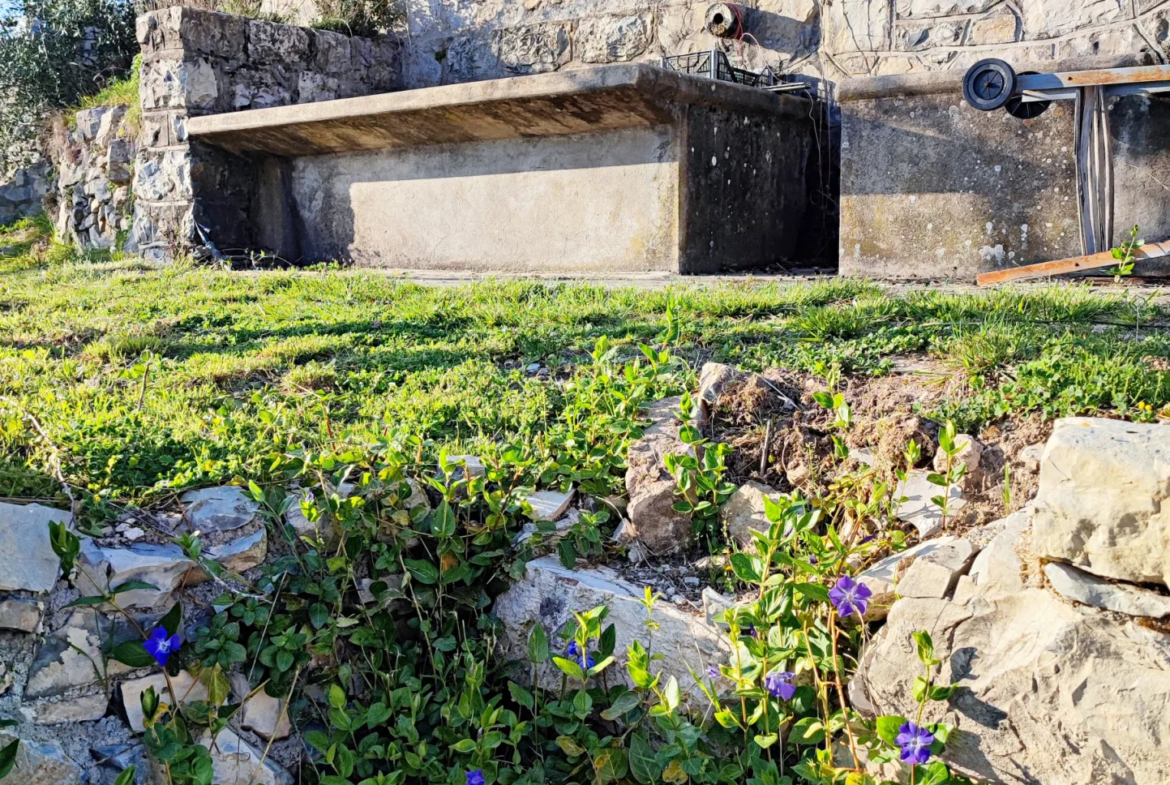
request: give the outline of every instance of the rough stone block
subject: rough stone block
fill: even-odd
[[[0,628],[25,632],[34,632],[40,622],[42,614],[42,608],[40,603],[32,599],[10,598],[0,601]]]
[[[254,19],[248,21],[247,34],[247,53],[249,61],[254,64],[269,63],[300,63],[305,61],[309,53],[309,31],[303,28],[261,20]]]
[[[620,17],[586,18],[578,23],[574,40],[574,53],[576,58],[588,63],[607,63],[629,61],[644,53],[649,45],[650,25],[648,18],[639,15]]]
[[[1170,425],[1144,424],[1097,418],[1070,418],[1058,420],[1042,457],[1032,547],[1038,556],[1071,564],[1096,575],[1137,583],[1151,582],[1170,586]]]
[[[54,554],[50,542],[48,524],[54,521],[72,525],[72,513],[36,504],[20,505],[0,503],[0,591],[27,591],[37,593],[47,593],[52,589],[60,573],[59,558]]]

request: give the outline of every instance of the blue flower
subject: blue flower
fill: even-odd
[[[466,774],[466,785],[485,785],[485,778],[482,769],[477,769],[475,770],[469,770]]]
[[[931,756],[931,747],[934,741],[934,734],[910,721],[899,728],[899,734],[894,741],[900,748],[900,757],[903,762],[913,765],[925,764]]]
[[[593,656],[579,647],[576,641],[574,640],[570,642],[566,651],[568,658],[576,660],[584,670],[594,667],[595,663]]]
[[[863,617],[867,611],[869,599],[872,595],[872,591],[864,584],[858,582],[849,576],[842,576],[828,594],[830,599],[840,615],[849,616],[856,612]]]
[[[142,644],[147,652],[157,661],[159,665],[165,667],[170,655],[178,651],[181,645],[181,640],[178,634],[168,636],[168,631],[164,627],[160,626],[151,631],[150,637]]]
[[[785,701],[790,700],[793,696],[797,687],[790,682],[796,675],[791,672],[771,672],[765,676],[764,683],[765,689],[773,696]]]
[[[706,674],[710,680],[717,680],[721,678],[721,673],[718,667],[714,665],[710,665],[707,669]]]

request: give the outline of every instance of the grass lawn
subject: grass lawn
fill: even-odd
[[[674,286],[655,291],[522,282],[486,282],[454,287],[427,287],[373,273],[345,270],[236,273],[183,265],[156,267],[135,259],[84,258],[45,243],[45,222],[28,221],[0,235],[0,497],[52,499],[59,494],[58,473],[101,500],[148,502],[188,486],[265,477],[271,455],[299,447],[318,451],[395,434],[411,439],[421,460],[432,461],[441,448],[489,454],[511,444],[538,451],[542,436],[580,414],[574,398],[574,368],[589,364],[597,338],[608,336],[623,357],[636,355],[638,343],[653,343],[673,311],[680,329],[671,350],[687,364],[654,394],[680,393],[702,362],[711,358],[752,370],[781,367],[826,377],[887,374],[898,357],[934,358],[962,378],[930,416],[972,429],[1012,412],[1041,411],[1048,417],[1110,409],[1138,420],[1170,415],[1170,343],[1165,309],[1154,304],[1149,291],[1098,290],[1067,282],[1052,287],[955,294],[940,290],[893,295],[878,285],[854,280]]]

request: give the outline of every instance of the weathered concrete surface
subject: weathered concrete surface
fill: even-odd
[[[705,272],[766,265],[785,259],[794,251],[806,203],[804,174],[811,134],[807,102],[726,83],[718,84],[644,65],[627,65],[451,86],[317,104],[193,118],[187,123],[191,137],[236,153],[291,157],[291,167],[262,165],[265,181],[255,209],[257,239],[308,260],[348,260],[359,265],[442,269]],[[288,192],[291,211],[273,196]]]
[[[303,217],[299,247],[304,258],[317,260],[346,259],[360,266],[424,266],[437,269],[590,270],[677,270],[679,189],[674,142],[669,125],[581,136],[510,140],[294,159],[292,182],[293,210]]]
[[[969,280],[980,273],[1082,254],[1078,221],[1072,101],[1055,102],[1038,118],[1020,121],[1001,110],[987,113],[972,109],[961,97],[962,71],[946,73],[848,80],[841,84],[842,138],[840,271],[845,275]],[[1111,101],[1115,189],[1115,244],[1127,239],[1129,226],[1140,225],[1142,238],[1157,242],[1170,234],[1164,184],[1170,173],[1170,138],[1165,121],[1170,115],[1166,99],[1131,97]],[[1101,61],[1097,58],[1030,66],[1044,71],[1088,68]],[[1138,275],[1170,274],[1168,261],[1140,263]]]
[[[961,99],[961,72],[944,78],[931,77],[926,83],[908,78],[882,80],[874,97],[851,97],[874,95],[869,79],[841,87],[842,139],[840,272],[845,275],[909,278],[971,279],[982,272],[1080,254],[1071,102],[1056,102],[1039,118],[1021,122],[1002,111],[986,113],[971,108]]]

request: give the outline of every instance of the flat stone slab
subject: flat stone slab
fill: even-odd
[[[46,593],[52,589],[60,573],[59,561],[51,547],[48,526],[50,522],[72,523],[72,516],[70,512],[36,504],[20,505],[0,503],[0,590]]]
[[[778,96],[756,88],[682,74],[646,64],[621,64],[590,67],[567,71],[434,87],[361,97],[189,118],[187,125],[188,136],[237,152],[256,152],[292,156],[540,136],[566,135],[672,123],[676,106],[686,104],[709,105],[795,117],[807,116],[808,101],[792,96]]]
[[[899,504],[896,514],[897,518],[914,526],[918,531],[920,537],[924,539],[932,537],[943,530],[943,518],[941,508],[931,500],[944,495],[945,488],[928,482],[928,472],[921,470],[913,470],[908,474],[905,482],[898,485],[896,495],[907,499]],[[948,496],[948,517],[952,519],[965,506],[966,502],[959,486],[951,486]]]
[[[251,523],[259,514],[260,506],[239,486],[222,486],[185,492],[179,499],[184,507],[184,517],[192,529],[203,533],[229,531]]]
[[[1053,562],[1046,565],[1044,571],[1054,590],[1064,598],[1102,609],[1133,616],[1159,618],[1170,616],[1170,597],[1147,589],[1121,583],[1113,583],[1066,564]]]

